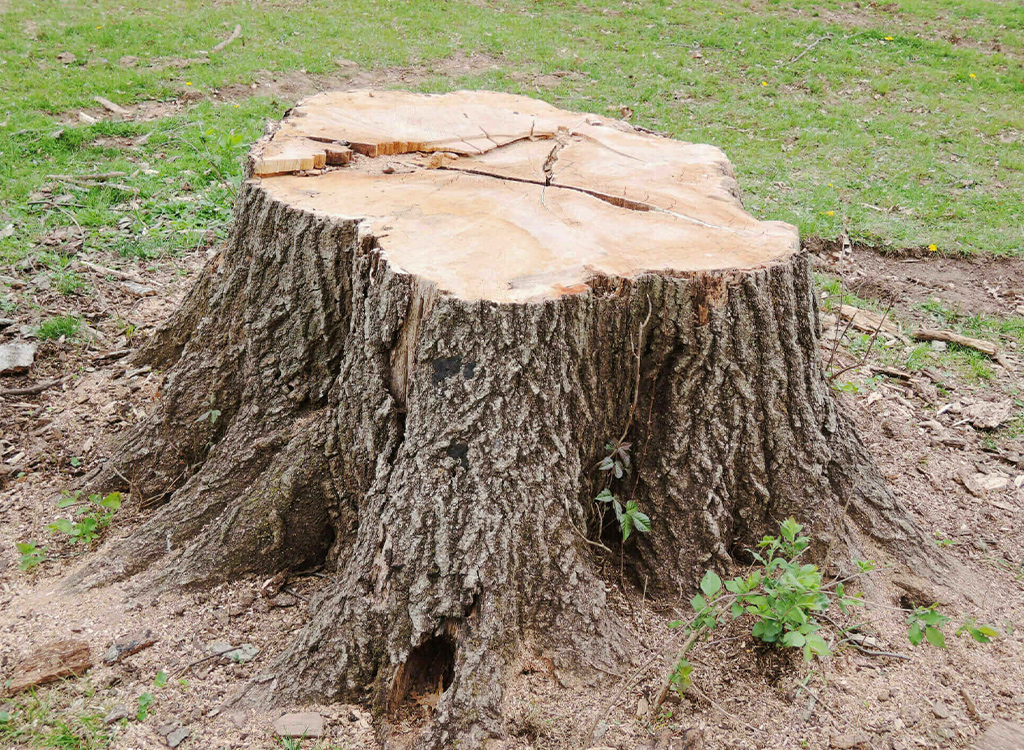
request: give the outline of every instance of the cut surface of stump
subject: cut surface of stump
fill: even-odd
[[[801,520],[814,536],[814,553],[838,558],[865,541],[911,548],[921,535],[892,496],[828,386],[819,353],[817,310],[809,266],[792,225],[758,221],[743,211],[729,162],[718,148],[672,141],[599,116],[564,111],[532,99],[484,91],[431,95],[367,91],[315,95],[299,105],[253,149],[227,247],[211,261],[178,312],[135,358],[167,372],[161,402],[92,481],[95,487],[125,485],[157,509],[147,521],[74,579],[91,585],[138,574],[167,586],[195,585],[324,565],[332,581],[312,604],[310,620],[277,660],[272,681],[253,686],[244,701],[290,705],[307,701],[354,700],[370,704],[384,725],[410,715],[425,717],[422,730],[406,736],[421,747],[477,747],[506,733],[505,703],[522,654],[546,652],[559,668],[575,668],[580,654],[609,672],[629,672],[626,632],[606,600],[605,555],[650,596],[690,596],[707,567],[725,568],[788,515]],[[594,498],[605,487],[650,516],[651,530],[623,542],[610,508]],[[630,455],[630,471],[619,478],[596,468],[616,448]]]

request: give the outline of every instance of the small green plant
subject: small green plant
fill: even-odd
[[[637,502],[632,499],[623,504],[618,495],[612,491],[610,485],[617,480],[625,478],[631,471],[630,443],[621,442],[615,443],[607,443],[604,448],[609,452],[597,465],[597,469],[606,474],[605,486],[595,498],[595,502],[611,507],[615,515],[624,543],[629,539],[633,532],[647,533],[651,527],[650,517],[641,511]]]
[[[78,273],[72,270],[65,270],[54,273],[54,284],[57,291],[66,296],[73,295],[87,288],[87,284]]]
[[[58,339],[62,337],[69,339],[73,338],[79,330],[82,322],[81,318],[77,316],[58,316],[43,321],[36,329],[35,334],[38,338],[43,340]]]
[[[782,646],[802,649],[805,661],[831,654],[828,645],[818,632],[822,628],[815,616],[827,610],[835,598],[843,609],[862,602],[856,597],[847,595],[843,583],[839,582],[831,586],[824,584],[820,570],[814,564],[800,563],[799,559],[809,547],[810,537],[801,536],[802,526],[790,517],[780,525],[780,536],[765,536],[758,545],[760,552],[751,552],[758,566],[745,577],[736,577],[723,583],[726,594],[722,595],[723,581],[712,571],[707,572],[701,582],[701,591],[690,601],[696,615],[689,628],[713,629],[725,615],[735,619],[745,615],[753,617],[752,635],[763,642]],[[861,563],[861,571],[867,570],[871,564]],[[683,623],[678,621],[669,625],[677,627]]]
[[[916,607],[907,615],[908,633],[908,639],[912,645],[917,646],[924,640],[938,648],[946,648],[945,639],[941,629],[950,619],[939,612],[936,605],[928,607]]]
[[[98,494],[90,495],[86,502],[81,502],[79,491],[72,494],[66,493],[58,503],[58,509],[74,508],[72,518],[60,518],[46,527],[51,531],[66,534],[73,544],[79,543],[87,545],[99,537],[100,532],[108,526],[121,506],[121,494],[116,491],[101,498]]]
[[[26,542],[20,542],[16,544],[17,550],[20,554],[19,569],[23,571],[29,571],[47,560],[48,556],[48,546],[39,547],[37,543],[31,540]]]
[[[158,688],[162,688],[166,684],[168,680],[168,676],[165,671],[161,670],[157,674],[154,679],[154,686]]]
[[[1000,635],[996,629],[987,625],[979,625],[974,618],[966,618],[956,632],[958,636],[965,634],[969,634],[977,643],[989,643],[994,638]]]
[[[650,520],[648,516],[639,510],[638,504],[634,500],[627,501],[624,508],[617,496],[613,494],[608,489],[604,489],[595,499],[599,502],[611,505],[618,521],[622,535],[622,541],[625,542],[630,537],[633,530],[643,533],[650,531]]]
[[[138,697],[138,708],[136,714],[136,719],[140,722],[145,721],[149,714],[150,709],[155,700],[153,693],[145,692]]]
[[[216,421],[221,415],[222,411],[213,408],[214,402],[214,397],[211,393],[206,399],[207,410],[198,417],[196,418],[195,422],[197,423],[205,421],[209,421],[212,426]]]

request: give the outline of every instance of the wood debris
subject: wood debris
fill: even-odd
[[[91,655],[88,643],[78,640],[60,640],[40,646],[23,659],[16,667],[7,689],[8,694],[20,692],[35,686],[46,684],[68,677],[76,677],[85,673],[92,665]]]
[[[849,321],[854,328],[867,333],[873,333],[877,331],[901,338],[899,328],[884,316],[877,313],[849,305],[843,304],[838,308],[838,313],[841,318]]]
[[[113,102],[112,101],[101,96],[94,96],[93,99],[107,110],[114,114],[124,116],[131,115],[130,111]]]
[[[942,341],[974,349],[992,357],[996,356],[998,352],[998,346],[990,342],[966,336],[950,331],[935,329],[919,329],[914,335],[914,339],[922,341]]]

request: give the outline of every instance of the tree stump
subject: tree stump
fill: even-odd
[[[474,747],[503,734],[503,694],[518,654],[542,650],[620,670],[628,639],[606,600],[605,559],[650,595],[690,593],[706,568],[728,566],[747,546],[792,514],[813,532],[817,554],[847,552],[855,536],[844,515],[881,543],[915,539],[919,534],[892,496],[828,386],[819,353],[819,323],[810,269],[792,225],[754,220],[742,207],[730,164],[719,149],[671,140],[601,117],[564,111],[528,98],[485,92],[420,95],[399,92],[322,93],[303,102],[253,148],[227,247],[211,261],[177,313],[135,358],[167,371],[161,400],[93,484],[126,484],[155,511],[135,534],[117,543],[76,580],[94,584],[147,571],[164,585],[194,585],[325,565],[333,580],[311,607],[311,620],[277,661],[272,684],[255,688],[264,701],[353,700],[368,702],[385,721],[416,695],[437,697],[419,746]],[[614,515],[594,497],[605,487],[649,516],[652,529],[623,541]],[[597,465],[616,448],[630,456],[630,471],[617,478]]]

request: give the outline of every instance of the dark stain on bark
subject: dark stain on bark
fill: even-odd
[[[476,362],[469,362],[464,365],[463,370],[463,377],[467,380],[472,380],[475,376]]]
[[[434,384],[438,384],[458,373],[462,367],[462,358],[457,355],[452,357],[440,358],[433,361],[433,373],[432,380]]]
[[[448,456],[459,461],[464,469],[469,469],[468,454],[468,444],[464,443],[452,442],[446,450]]]

